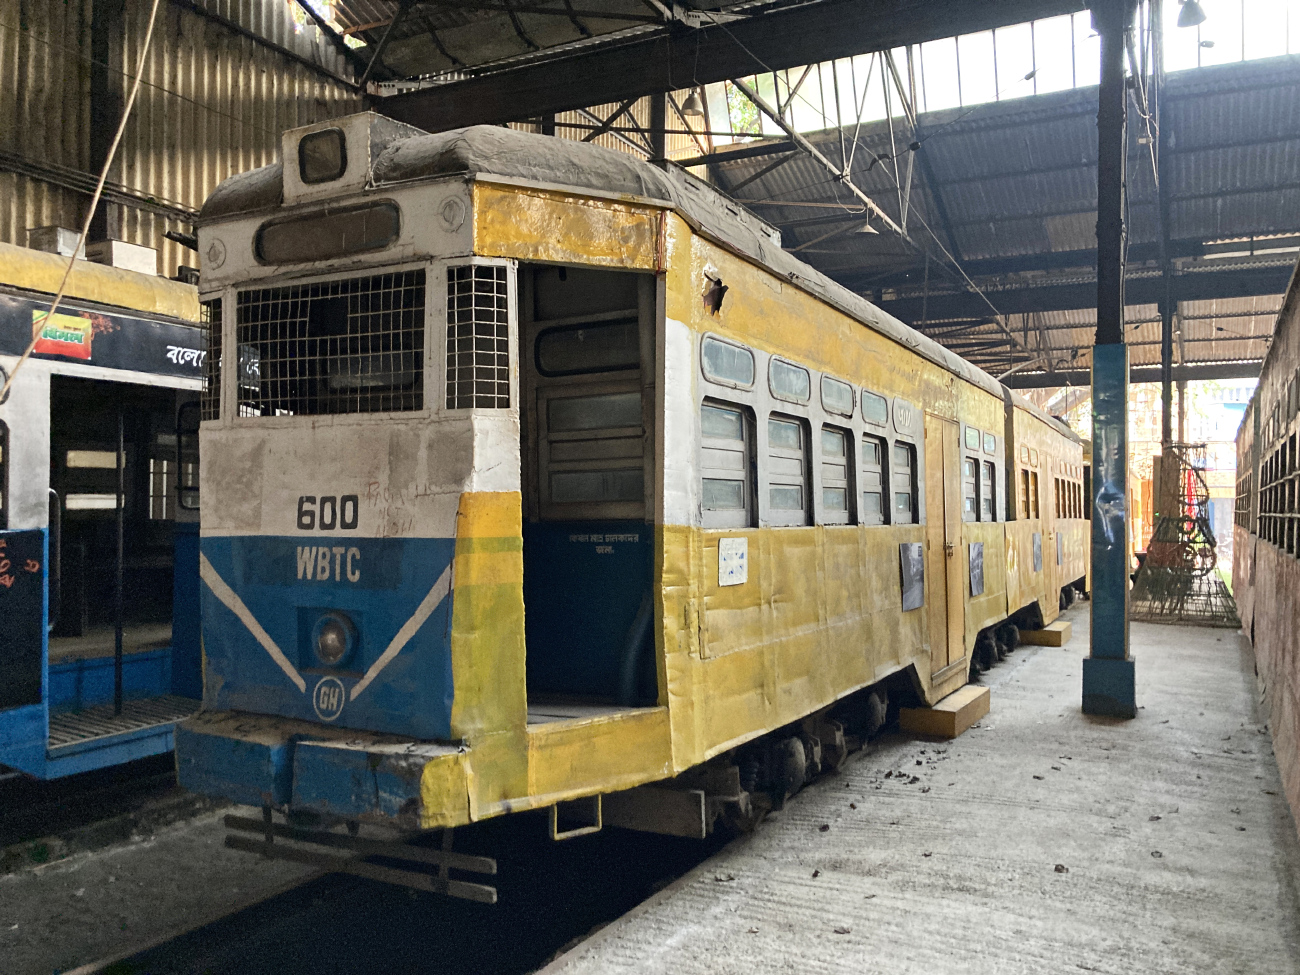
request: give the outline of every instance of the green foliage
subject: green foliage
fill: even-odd
[[[759,110],[743,93],[736,89],[728,82],[725,87],[729,119],[733,132],[738,135],[744,134],[761,135],[761,124]]]

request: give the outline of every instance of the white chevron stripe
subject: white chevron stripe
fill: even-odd
[[[210,563],[206,556],[200,553],[200,575],[217,598],[237,616],[259,643],[296,686],[300,692],[306,692],[306,682],[287,658],[258,622],[240,598],[224,581]]]
[[[450,564],[442,573],[412,615],[394,637],[383,653],[370,667],[360,682],[353,686],[350,695],[351,700],[356,700],[361,693],[398,654],[438,607],[449,592],[451,573]]]

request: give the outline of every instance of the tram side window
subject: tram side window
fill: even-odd
[[[1020,473],[1021,489],[1021,517],[1028,520],[1031,516],[1030,489],[1030,472],[1026,469],[1022,468]]]
[[[547,478],[544,502],[548,507],[556,505],[617,505],[624,512],[644,504],[644,473],[640,448],[643,434],[641,393],[634,391],[576,396],[553,396],[546,401],[544,459]]]
[[[703,522],[704,527],[748,527],[752,525],[753,495],[750,476],[751,466],[747,416],[742,409],[725,404],[705,402],[701,408],[701,491]]]
[[[802,424],[795,420],[773,416],[768,418],[768,521],[774,525],[807,525],[808,472],[805,429]]]
[[[1030,472],[1030,482],[1029,499],[1031,507],[1031,518],[1036,519],[1040,517],[1039,484],[1038,472]]]
[[[755,377],[755,366],[754,355],[749,349],[724,341],[713,336],[706,335],[702,340],[701,351],[702,368],[706,379],[715,382],[745,388],[752,387]]]
[[[802,367],[773,357],[769,365],[769,383],[771,392],[774,397],[796,403],[808,403],[811,396],[811,381],[809,372]]]
[[[851,461],[851,450],[848,432],[834,427],[823,427],[821,439],[822,455],[821,459],[823,519],[826,524],[848,524],[850,520],[849,500],[851,495],[850,483]],[[852,399],[850,394],[849,404],[851,409]]]
[[[221,298],[201,302],[201,318],[207,329],[207,352],[203,361],[203,384],[200,396],[201,420],[217,420],[220,412],[222,316],[222,305]]]
[[[174,475],[173,464],[168,459],[151,457],[149,461],[149,519],[154,520],[170,520],[174,518],[174,493],[172,489],[172,480]]]
[[[983,482],[981,494],[982,514],[982,520],[993,522],[997,520],[996,509],[996,467],[993,461],[983,461]]]
[[[884,459],[887,448],[883,439],[868,435],[862,437],[862,500],[859,515],[862,524],[885,524],[886,512],[884,503],[885,493],[885,476]]]
[[[896,443],[893,448],[891,477],[894,497],[893,512],[893,522],[900,524],[916,523],[916,454],[914,446],[904,443]]]
[[[963,459],[962,476],[962,521],[978,521],[980,513],[979,498],[979,461],[974,458],[967,457]]]

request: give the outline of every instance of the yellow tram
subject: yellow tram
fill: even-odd
[[[593,146],[484,126],[432,135],[362,114],[287,132],[281,164],[228,179],[206,203],[199,235],[203,296],[215,325],[202,428],[205,708],[177,734],[181,782],[193,789],[339,823],[449,828],[514,811],[549,808],[555,836],[610,824],[704,835],[722,813],[745,819],[843,757],[848,739],[879,727],[891,697],[932,704],[964,685],[1006,639],[1008,620],[1041,627],[1087,574],[1082,449],[1077,436],[985,374],[788,255],[776,231],[693,178]]]

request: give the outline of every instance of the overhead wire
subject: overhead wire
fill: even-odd
[[[47,324],[54,316],[65,294],[74,266],[85,243],[111,167],[121,142],[136,99],[139,92],[161,0],[153,0],[141,48],[135,79],[123,109],[121,118],[105,159],[76,245],[66,267],[58,289],[48,311],[33,322],[31,339],[0,389],[0,404],[4,403],[19,372],[31,356]]]

